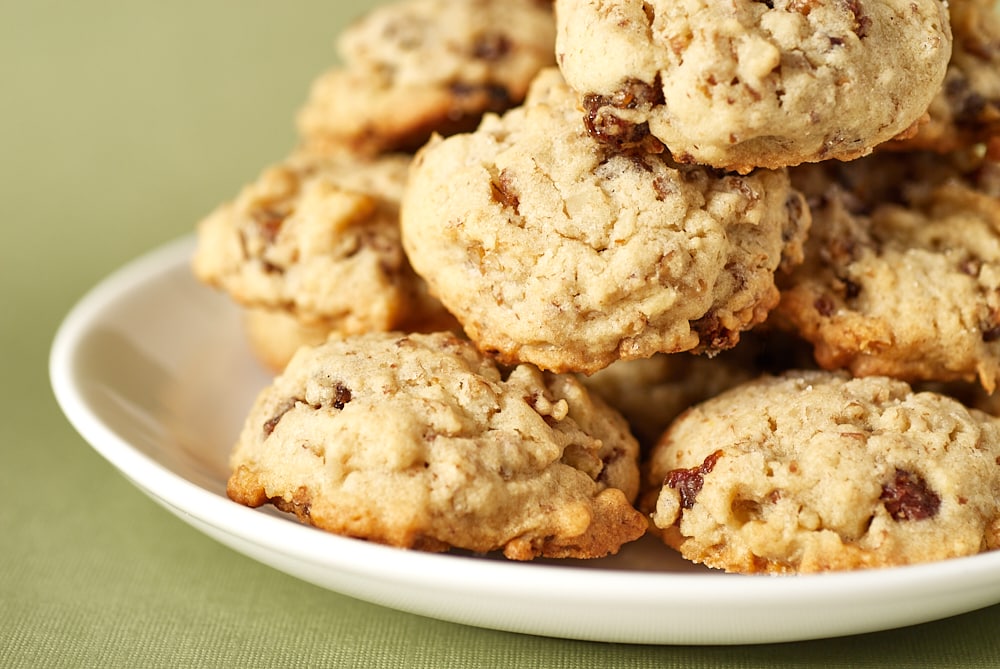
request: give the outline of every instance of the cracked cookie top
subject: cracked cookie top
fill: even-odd
[[[668,155],[617,151],[594,139],[579,122],[575,96],[554,68],[539,74],[524,105],[501,116],[490,115],[475,132],[432,142],[416,156],[402,205],[403,242],[414,268],[482,350],[493,352],[504,362],[528,361],[553,371],[595,372],[616,360],[648,357],[656,352],[717,351],[734,346],[741,332],[762,321],[776,302],[775,270],[798,261],[809,218],[802,196],[790,188],[786,172],[762,170],[743,176],[673,162]]]
[[[546,374],[526,364],[504,372],[467,341],[450,334],[411,335],[378,333],[329,341],[318,347],[301,349],[281,375],[257,397],[231,457],[230,498],[253,507],[269,502],[310,524],[335,533],[403,547],[440,551],[453,547],[479,552],[502,550],[508,558],[523,560],[541,556],[585,558],[605,556],[645,533],[646,519],[630,505],[638,490],[637,445],[620,415],[589,394],[574,376]]]
[[[678,159],[743,172],[759,167],[773,168],[829,159],[849,159],[870,153],[875,145],[895,137],[920,120],[941,85],[951,51],[951,35],[946,5],[939,0],[685,0],[624,0],[556,0],[557,60],[568,82],[581,96],[588,129],[603,141],[619,144],[656,138]]]

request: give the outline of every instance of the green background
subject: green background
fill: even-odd
[[[346,21],[374,3],[297,1],[54,2],[6,2],[0,5],[0,319],[0,648],[0,667],[230,666],[237,667],[680,667],[995,667],[1000,659],[1000,606],[908,629],[833,640],[749,647],[663,647],[599,644],[508,634],[436,621],[377,607],[311,586],[245,558],[209,539],[154,505],[87,446],[59,413],[47,381],[47,353],[60,319],[90,286],[133,257],[191,231],[197,220],[291,148],[294,138],[292,118],[314,76],[335,61],[334,38]]]

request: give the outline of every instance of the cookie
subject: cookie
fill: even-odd
[[[801,367],[811,362],[811,349],[804,342],[769,328],[759,327],[743,334],[738,345],[713,357],[683,353],[654,355],[650,358],[618,361],[589,376],[580,375],[584,385],[625,417],[644,452],[652,448],[673,420],[691,406],[715,396],[732,387],[757,377],[766,372],[776,372]]]
[[[395,155],[366,160],[344,154],[322,156],[298,153],[267,169],[232,201],[225,203],[200,222],[192,268],[199,279],[222,290],[253,313],[249,314],[250,336],[260,358],[278,370],[300,343],[314,343],[330,332],[355,333],[422,326],[435,330],[454,326],[454,321],[438,302],[428,296],[422,280],[411,269],[400,244],[398,206],[411,158]],[[255,324],[264,319],[278,325],[278,329],[260,332]]]
[[[690,560],[733,572],[793,573],[898,566],[974,554],[1000,546],[1000,422],[941,394],[913,392],[907,383],[885,377],[852,378],[834,373],[817,371],[763,378],[737,387],[689,410],[675,422],[653,453],[648,477],[653,521],[665,542]]]
[[[920,125],[913,137],[888,142],[884,148],[896,150],[929,150],[944,153],[963,149],[982,142],[995,141],[1000,134],[1000,21],[994,0],[949,0],[950,22],[953,34],[953,49],[942,87],[928,108],[928,122]]]
[[[327,531],[401,547],[438,551],[457,548],[483,553],[497,550],[515,561],[546,557],[590,558],[615,553],[621,545],[645,534],[647,520],[631,504],[638,491],[637,445],[620,415],[590,395],[574,376],[546,374],[526,364],[504,372],[467,342],[451,334],[376,333],[332,340],[317,347],[300,349],[282,374],[260,394],[250,412],[231,457],[233,472],[226,489],[233,500],[254,507],[269,503]]]
[[[255,358],[271,372],[280,372],[300,347],[317,345],[325,341],[331,335],[332,329],[324,322],[305,324],[285,309],[256,307],[247,307],[242,310],[242,325],[246,339]]]
[[[989,162],[973,172],[962,171],[936,154],[879,154],[846,164],[792,170],[793,181],[809,193],[813,220],[804,263],[781,280],[782,295],[773,323],[790,329],[813,344],[818,364],[827,369],[845,368],[855,375],[888,375],[911,381],[977,380],[991,393],[1000,377],[1000,202],[980,175],[990,175]]]
[[[579,122],[575,96],[554,68],[539,74],[524,105],[501,116],[489,115],[475,132],[432,141],[415,158],[401,209],[402,240],[413,267],[476,343],[505,363],[530,362],[552,371],[594,373],[616,360],[643,358],[659,352],[697,351],[711,353],[734,346],[743,331],[762,321],[778,298],[773,275],[779,265],[797,262],[810,217],[802,197],[790,187],[785,171],[760,170],[745,176],[719,173],[706,167],[677,164],[666,155],[619,152],[594,139]]]
[[[943,82],[952,46],[947,10],[941,0],[853,0],[841,2],[810,0],[736,0],[730,3],[653,0],[609,3],[598,0],[556,0],[557,59],[567,81],[581,96],[586,125],[595,138],[618,145],[661,142],[678,160],[745,172],[757,167],[775,168],[830,159],[849,160],[872,152],[873,147],[904,132],[921,118]]]
[[[554,64],[555,27],[551,4],[527,0],[401,0],[373,9],[340,34],[338,46],[342,62],[314,80],[308,99],[298,113],[297,126],[304,143],[314,147],[337,146],[368,154],[417,149],[434,133],[446,134],[473,129],[485,111],[501,111],[520,103],[532,78],[541,68]]]

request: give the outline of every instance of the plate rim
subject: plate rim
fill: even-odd
[[[346,571],[369,578],[385,578],[387,574],[434,574],[423,586],[458,593],[476,592],[484,596],[508,596],[515,576],[527,604],[565,596],[598,606],[655,605],[667,598],[677,606],[694,605],[715,607],[733,604],[735,583],[749,610],[799,604],[804,600],[819,600],[832,604],[849,604],[862,592],[867,601],[880,596],[904,600],[916,582],[927,596],[974,589],[981,602],[902,623],[924,622],[1000,603],[1000,584],[983,593],[983,579],[1000,580],[1000,551],[930,563],[880,569],[780,576],[634,571],[587,566],[522,563],[449,554],[426,553],[380,545],[327,533],[286,518],[243,507],[188,479],[145,454],[115,432],[88,405],[73,371],[83,336],[106,308],[188,261],[196,243],[192,233],[152,249],[116,269],[83,294],[58,325],[49,354],[49,379],[57,404],[78,434],[134,486],[198,529],[192,518],[243,541],[261,543],[261,536],[267,537],[265,548],[322,569]],[[779,633],[759,642],[802,640],[899,627],[898,623],[825,634],[783,636]],[[578,585],[582,574],[598,584],[580,595],[569,585]],[[726,640],[709,635],[695,643],[748,643],[747,639]],[[644,639],[640,643],[687,643],[664,635],[664,639]],[[590,634],[576,638],[615,641]],[[412,577],[397,579],[412,584]]]

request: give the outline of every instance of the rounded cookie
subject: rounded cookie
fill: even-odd
[[[233,500],[254,507],[267,503],[296,514],[301,521],[335,533],[402,547],[439,551],[453,547],[479,552],[502,550],[509,559],[525,560],[540,556],[584,558],[606,556],[645,533],[646,519],[630,505],[638,490],[637,445],[621,416],[588,393],[575,377],[551,375],[525,365],[503,372],[469,343],[451,334],[375,333],[348,338],[335,338],[317,347],[300,349],[282,374],[256,398],[231,457],[233,472],[226,489]]]
[[[715,396],[728,389],[765,373],[800,368],[811,360],[811,351],[805,343],[780,331],[764,327],[745,332],[737,345],[714,356],[679,354],[658,354],[649,358],[618,361],[589,376],[581,375],[581,380],[590,391],[596,394],[625,417],[644,451],[649,451],[674,419],[692,405]]]
[[[328,338],[333,330],[324,322],[307,324],[296,318],[294,314],[284,309],[257,307],[245,307],[242,312],[242,327],[250,348],[256,359],[272,372],[280,372],[300,347],[320,344]]]
[[[945,396],[928,392],[916,393],[904,382],[884,377],[851,378],[836,373],[816,371],[764,378],[744,384],[689,410],[673,424],[652,455],[648,478],[652,490],[644,500],[652,510],[652,520],[664,540],[689,560],[733,572],[791,573],[896,566],[974,554],[1000,546],[1000,421]]]
[[[946,5],[939,0],[736,0],[724,3],[710,1],[638,0],[610,3],[599,0],[556,0],[557,58],[568,83],[581,94],[588,129],[599,139],[617,144],[658,139],[679,159],[744,172],[756,167],[774,168],[829,159],[851,159],[871,152],[874,146],[901,133],[920,120],[943,80],[951,49],[951,36]]]
[[[982,142],[995,141],[1000,134],[1000,16],[993,0],[950,0],[948,4],[953,37],[953,50],[942,86],[928,108],[928,122],[920,125],[913,136],[888,142],[884,148],[896,150],[910,150],[919,149],[947,152],[958,150]]]
[[[375,8],[343,31],[337,43],[343,62],[317,77],[296,121],[304,143],[314,146],[345,146],[357,152],[374,153],[416,150],[434,133],[446,134],[473,129],[485,111],[501,111],[520,103],[536,71],[553,64],[555,31],[551,5],[533,0],[402,0]]]
[[[817,362],[826,369],[847,368],[855,375],[887,375],[914,381],[977,380],[991,392],[1000,377],[1000,201],[978,177],[992,173],[984,162],[981,169],[966,172],[934,155],[881,153],[850,163],[832,166],[811,166],[804,171],[792,170],[793,180],[809,193],[813,220],[804,263],[781,278],[782,295],[773,323],[790,329],[813,343]],[[883,182],[868,176],[882,174]]]
[[[722,174],[708,168],[677,164],[664,155],[617,152],[594,140],[577,121],[575,97],[554,68],[539,74],[524,105],[501,116],[488,116],[476,132],[431,142],[416,156],[400,212],[404,246],[415,269],[477,344],[506,362],[528,361],[550,370],[592,373],[616,360],[648,357],[658,352],[717,351],[734,346],[741,332],[762,321],[776,301],[775,269],[798,261],[809,218],[802,196],[790,188],[785,172],[761,170],[745,176]]]
[[[191,264],[197,278],[222,290],[253,313],[246,315],[251,340],[262,360],[271,367],[279,369],[300,343],[314,343],[330,332],[351,333],[422,326],[434,330],[453,327],[454,321],[438,302],[427,295],[425,283],[412,271],[400,244],[398,206],[411,158],[395,154],[367,160],[344,154],[321,156],[299,152],[263,171],[257,180],[243,188],[235,199],[222,205],[199,223],[196,250]]]

